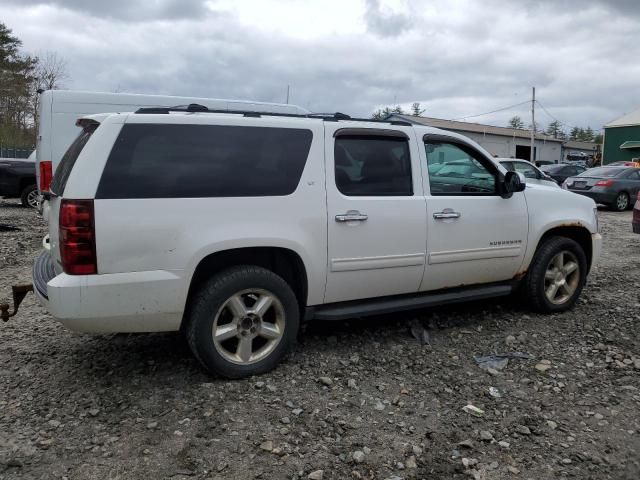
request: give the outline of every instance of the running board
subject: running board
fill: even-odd
[[[510,295],[513,291],[513,286],[509,284],[494,284],[486,286],[470,287],[417,295],[384,297],[380,298],[337,303],[311,307],[307,311],[307,318],[315,320],[336,320],[375,315],[381,315],[395,312],[425,308]]]

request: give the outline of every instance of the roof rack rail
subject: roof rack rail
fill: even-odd
[[[357,121],[377,123],[384,123],[401,126],[412,126],[410,122],[405,121],[376,119],[354,118],[346,114],[340,112],[330,113],[318,113],[302,114],[271,112],[267,112],[244,110],[228,110],[210,109],[204,105],[192,103],[188,105],[181,105],[169,107],[142,107],[135,111],[136,114],[168,114],[172,112],[201,113],[211,113],[234,114],[242,115],[246,117],[254,117],[269,116],[299,118],[314,118],[326,121]]]

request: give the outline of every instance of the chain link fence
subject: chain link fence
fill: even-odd
[[[27,158],[33,151],[36,147],[23,147],[25,146],[18,147],[12,146],[0,145],[0,158]]]

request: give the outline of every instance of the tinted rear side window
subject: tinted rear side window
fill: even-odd
[[[80,153],[97,127],[92,125],[92,126],[85,128],[67,150],[56,170],[52,180],[50,188],[52,192],[58,195],[62,195],[72,169]]]
[[[97,191],[96,198],[133,198],[224,197],[289,195],[294,192],[300,180],[309,152],[312,139],[312,131],[304,129],[200,125],[130,124],[124,126],[110,154]]]
[[[336,186],[341,193],[347,196],[409,196],[413,195],[412,188],[411,163],[408,141],[404,138],[365,136],[340,136],[336,138],[334,150]]]

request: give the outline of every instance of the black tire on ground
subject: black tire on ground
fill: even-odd
[[[628,209],[630,204],[630,200],[629,195],[625,192],[620,192],[616,198],[611,206],[612,209],[616,211],[624,211]]]
[[[215,275],[203,285],[191,298],[189,312],[184,332],[191,351],[208,372],[224,377],[235,379],[265,373],[276,367],[295,342],[300,324],[300,312],[297,298],[288,283],[274,272],[257,266],[243,265],[225,270]],[[217,315],[231,315],[231,310],[227,310],[231,298],[238,295],[253,295],[244,293],[253,290],[265,292],[274,298],[272,305],[277,305],[284,320],[279,340],[268,354],[253,363],[234,362],[225,357],[213,339],[214,326]],[[239,352],[240,333],[226,341],[238,342],[237,347]]]
[[[587,261],[586,256],[581,246],[573,240],[565,237],[555,236],[545,239],[536,252],[525,280],[524,292],[532,308],[536,311],[543,313],[553,313],[565,311],[573,307],[580,295],[585,283],[587,270]],[[565,252],[570,260],[572,255],[578,268],[578,273],[571,277],[575,290],[566,300],[559,303],[554,303],[547,297],[545,285],[545,276],[550,268],[555,268],[550,264],[560,252]]]
[[[23,189],[20,196],[21,204],[25,207],[35,208],[38,206],[34,204],[30,204],[30,199],[35,192],[37,195],[37,185],[29,185]]]

